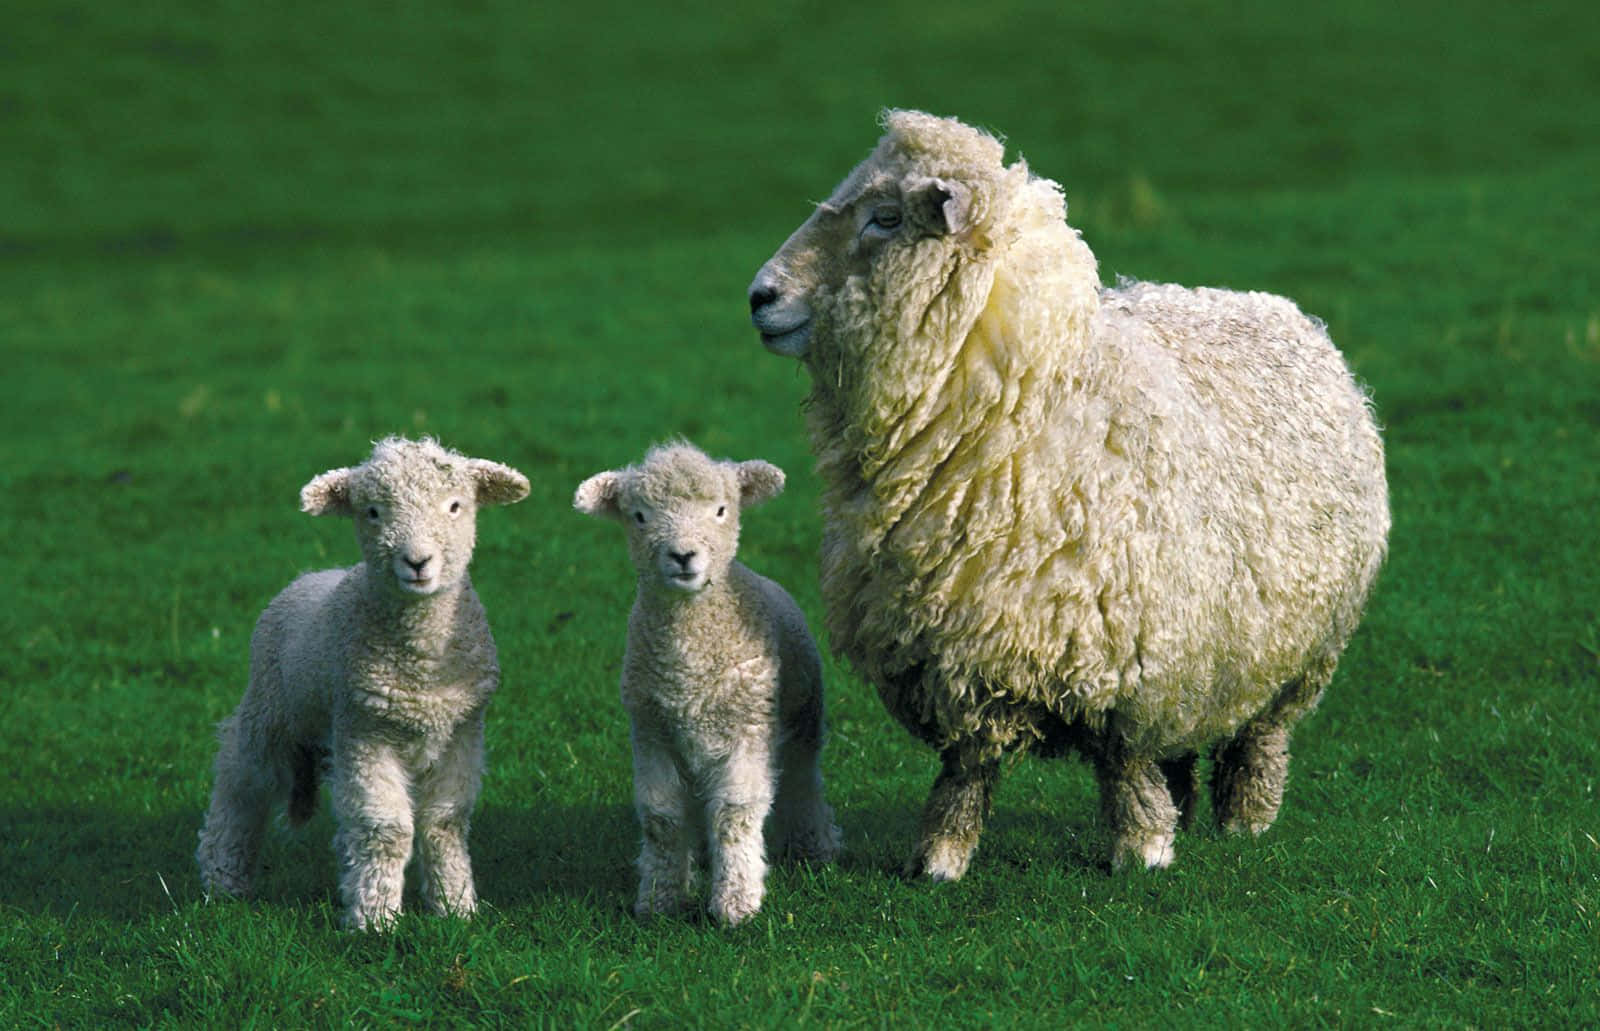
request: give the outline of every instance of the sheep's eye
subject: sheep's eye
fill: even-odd
[[[869,226],[882,230],[893,230],[901,224],[902,216],[900,208],[892,206],[883,206],[874,209],[869,222]]]
[[[451,515],[456,515],[461,511],[462,505],[459,500],[451,500],[448,510]]]
[[[645,524],[646,520],[643,511],[636,511],[634,515],[636,522],[641,525]]]
[[[366,513],[369,519],[375,521],[380,518],[380,512],[376,506],[369,506]]]
[[[716,514],[717,518],[723,518],[726,514],[726,507],[727,506],[723,505],[718,507]]]

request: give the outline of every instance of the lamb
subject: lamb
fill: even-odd
[[[345,924],[357,929],[385,929],[401,912],[403,876],[415,839],[421,858],[424,902],[432,912],[470,916],[478,904],[467,845],[469,822],[482,777],[484,713],[500,679],[495,643],[466,569],[475,546],[476,511],[480,506],[515,503],[529,494],[529,481],[513,468],[449,451],[430,439],[414,441],[391,437],[377,442],[365,464],[323,472],[301,490],[302,511],[352,517],[364,559],[357,566],[308,573],[295,580],[266,607],[252,634],[250,680],[239,707],[220,725],[213,792],[196,856],[207,895],[246,896],[252,892],[265,825],[275,803],[286,799],[290,824],[302,824],[316,808],[319,782],[326,774],[337,824],[336,841]]]
[[[829,862],[838,853],[840,834],[824,796],[819,757],[824,732],[821,659],[800,608],[783,588],[736,561],[741,510],[775,496],[784,488],[784,472],[765,461],[714,461],[687,442],[651,448],[641,465],[599,473],[577,487],[575,509],[623,523],[637,578],[621,678],[621,699],[631,721],[635,806],[642,832],[636,912],[642,918],[689,908],[708,851],[710,879],[709,913],[722,925],[736,925],[759,911],[766,872],[765,835],[769,830],[777,854],[811,862]]]
[[[1291,728],[1317,704],[1358,621],[1386,551],[1390,523],[1382,446],[1370,403],[1322,326],[1281,296],[1130,282],[1102,289],[1093,253],[1067,223],[1060,186],[1004,161],[1001,142],[959,122],[910,111],[889,111],[880,143],[760,269],[747,293],[754,323],[769,351],[801,359],[812,376],[807,418],[824,490],[822,585],[831,642],[878,691],[889,712],[941,755],[907,873],[954,881],[968,869],[1006,752],[1083,753],[1097,771],[1113,866],[1166,867],[1174,858],[1175,829],[1193,817],[1197,754],[1211,746],[1213,814],[1225,831],[1261,834],[1274,822],[1284,794]]]

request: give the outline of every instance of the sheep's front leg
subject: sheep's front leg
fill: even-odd
[[[949,748],[941,754],[942,767],[923,812],[918,845],[905,870],[907,876],[925,875],[936,881],[956,881],[964,875],[975,850],[989,811],[993,789],[999,774],[999,760],[967,760],[958,748]]]
[[[412,851],[413,827],[409,776],[401,760],[386,747],[336,742],[334,766],[330,787],[338,827],[334,845],[341,864],[340,891],[345,910],[345,924],[356,929],[382,929],[393,923],[401,911],[404,869]]]
[[[636,722],[633,731],[633,758],[635,807],[643,839],[638,859],[639,885],[633,911],[641,917],[678,912],[687,906],[693,886],[693,844],[688,823],[688,791],[665,741],[642,731]]]
[[[711,865],[711,887],[708,908],[713,918],[723,925],[737,925],[758,911],[764,897],[764,884],[767,868],[763,834],[765,821],[774,800],[774,773],[771,753],[765,742],[748,742],[738,746],[709,790],[705,809]]]
[[[1101,785],[1103,810],[1112,835],[1111,866],[1117,870],[1133,861],[1145,868],[1165,868],[1174,860],[1175,831],[1181,814],[1169,787],[1170,767],[1145,758],[1119,756],[1100,760],[1097,765]]]
[[[424,901],[431,912],[466,917],[476,912],[477,900],[467,841],[471,816],[480,787],[483,767],[483,716],[481,710],[459,727],[448,748],[419,782],[417,794],[417,837],[422,863]]]

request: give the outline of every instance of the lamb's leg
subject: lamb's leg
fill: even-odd
[[[643,735],[636,726],[633,738],[633,754],[635,807],[642,834],[641,850],[637,862],[639,882],[634,911],[641,917],[681,911],[687,906],[693,885],[693,844],[688,817],[688,791],[665,744]]]
[[[1110,859],[1113,869],[1119,869],[1132,861],[1146,868],[1164,868],[1173,861],[1175,832],[1180,813],[1168,785],[1168,778],[1162,764],[1144,758],[1120,756],[1101,757],[1096,765],[1101,785],[1103,811],[1112,836]]]
[[[467,842],[471,816],[480,787],[483,767],[483,721],[481,711],[458,728],[451,745],[417,785],[417,840],[422,862],[422,895],[430,912],[468,917],[476,911],[477,899]]]
[[[234,716],[221,728],[219,752],[215,762],[215,782],[196,854],[201,880],[207,895],[246,897],[252,892],[261,845],[271,809],[281,793],[283,774],[271,756],[255,745]]]
[[[835,822],[833,810],[825,800],[820,764],[821,714],[819,705],[805,713],[790,727],[779,749],[779,777],[772,815],[774,850],[777,855],[807,862],[828,863],[838,855],[841,833]]]
[[[709,787],[705,810],[711,871],[709,912],[719,923],[732,926],[741,922],[758,911],[764,897],[764,884],[767,868],[762,830],[774,799],[774,773],[772,755],[763,742],[749,742],[737,747],[716,782]]]
[[[371,743],[335,742],[335,764],[330,784],[338,830],[335,836],[335,850],[341,865],[340,887],[347,926],[357,929],[382,929],[392,924],[401,912],[404,870],[412,851],[414,827],[409,776],[405,766],[391,750]]]
[[[1218,825],[1227,833],[1261,835],[1272,825],[1280,808],[1287,780],[1290,733],[1295,723],[1315,707],[1333,673],[1336,658],[1331,656],[1314,665],[1304,677],[1285,685],[1269,710],[1243,727],[1233,739],[1218,747],[1214,755],[1212,787],[1213,806]]]
[[[989,812],[992,794],[999,770],[999,760],[966,760],[958,748],[949,748],[941,754],[942,768],[923,811],[918,845],[905,870],[907,876],[925,875],[936,881],[952,881],[960,879],[967,869]]]

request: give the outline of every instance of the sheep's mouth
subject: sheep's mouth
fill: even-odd
[[[688,592],[697,591],[705,585],[707,579],[701,571],[678,571],[667,575],[665,579],[669,585]]]
[[[769,352],[788,357],[801,357],[805,352],[809,338],[810,325],[809,321],[785,331],[772,333],[763,331],[760,335],[763,344]]]

